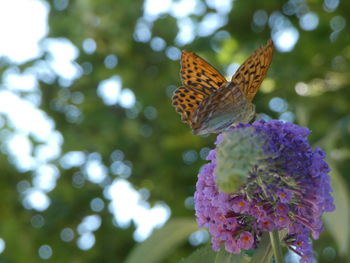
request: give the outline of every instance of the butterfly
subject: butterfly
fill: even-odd
[[[180,113],[182,121],[190,125],[194,134],[220,133],[233,124],[241,122],[248,123],[255,115],[255,106],[252,102],[266,74],[271,63],[274,47],[271,39],[267,45],[259,48],[241,65],[233,76],[231,81],[227,81],[216,69],[203,59],[194,53],[185,51],[182,52],[180,77],[183,85],[176,89],[172,98],[172,103],[178,113]]]

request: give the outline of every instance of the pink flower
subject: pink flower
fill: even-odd
[[[245,249],[251,249],[254,243],[254,239],[253,235],[249,232],[246,231],[241,233],[239,238],[237,242],[238,247]]]

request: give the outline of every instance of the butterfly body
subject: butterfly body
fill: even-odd
[[[272,41],[269,41],[267,45],[256,50],[238,69],[229,83],[214,67],[194,53],[183,51],[181,59],[181,70],[180,74],[183,86],[174,91],[173,104],[182,117],[182,121],[188,123],[192,128],[194,134],[218,133],[221,132],[233,124],[241,122],[246,123],[252,120],[255,114],[255,107],[252,101],[266,74],[272,59],[273,47]]]

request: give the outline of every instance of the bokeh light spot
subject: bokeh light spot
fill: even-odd
[[[324,0],[323,7],[325,11],[329,12],[333,12],[338,7],[340,0]]]
[[[185,151],[182,156],[183,157],[183,161],[187,164],[188,164],[188,165],[193,163],[198,159],[198,155],[196,151],[194,150],[187,150],[189,151]]]
[[[186,198],[184,203],[186,208],[189,210],[194,210],[194,200],[193,196],[188,197]]]
[[[201,229],[191,234],[189,238],[189,243],[194,246],[198,246],[205,243],[209,240],[209,232],[208,234],[207,230]]]
[[[167,57],[172,60],[179,60],[181,56],[181,52],[178,48],[171,46],[167,48],[165,52],[166,52]]]
[[[102,223],[101,217],[98,215],[91,215],[83,218],[82,222],[78,225],[77,230],[77,232],[81,235],[88,232],[93,232],[97,230],[101,225],[101,221]]]
[[[83,46],[82,44],[83,49],[85,52],[85,53],[89,54],[93,54],[95,51],[97,46],[95,40],[91,39],[92,38],[88,38],[83,41]]]
[[[200,155],[201,159],[206,160],[206,158],[208,155],[211,149],[207,147],[205,147],[200,150]]]
[[[69,242],[73,240],[74,236],[74,231],[70,228],[64,228],[60,233],[60,237],[62,241],[67,242]]]
[[[69,169],[73,167],[78,167],[82,165],[86,161],[86,157],[85,153],[78,151],[72,151],[63,155],[63,156],[60,160],[60,164],[62,168],[67,169]]]
[[[151,47],[154,51],[159,51],[163,50],[166,46],[166,43],[164,39],[159,37],[156,37],[152,38],[152,39],[150,43]]]
[[[344,29],[346,24],[346,19],[345,21],[344,17],[340,16],[336,16],[332,18],[330,22],[330,26],[332,30],[337,32],[342,30]]]
[[[106,68],[111,69],[115,68],[117,66],[118,62],[118,57],[116,55],[110,54],[105,57],[104,64]]]
[[[91,210],[95,212],[101,212],[104,208],[105,205],[103,200],[100,198],[93,198],[95,199],[91,200],[90,205]]]
[[[148,0],[144,1],[144,10],[145,16],[151,18],[155,19],[160,15],[169,11],[171,7],[172,1],[173,0],[164,0],[160,1],[156,0]]]
[[[142,19],[139,19],[136,25],[134,33],[134,37],[135,41],[140,42],[148,42],[151,38],[152,36],[151,31],[151,27],[147,22]]]
[[[113,105],[117,103],[120,98],[121,93],[122,81],[120,77],[118,76],[114,76],[110,78],[102,81],[101,81],[99,85],[98,84],[97,92],[98,96],[102,98],[103,102],[107,105]]]
[[[48,245],[44,245],[40,246],[40,247],[38,251],[39,255],[40,258],[45,260],[50,258],[51,257],[53,253],[52,248]]]
[[[92,159],[94,158],[89,158],[89,159],[86,163],[84,169],[84,173],[88,180],[94,183],[98,184],[103,182],[103,181],[107,176],[107,170],[106,168],[100,160]]]
[[[0,239],[0,254],[3,253],[4,249],[5,251],[6,245],[5,241],[1,238]]]
[[[199,36],[203,37],[208,36],[212,34],[217,30],[227,24],[227,17],[219,14],[217,13],[207,13],[203,18],[201,22],[199,23],[197,32]]]
[[[154,120],[157,116],[158,112],[156,108],[152,106],[147,106],[144,110],[144,114],[146,118],[150,120]]]
[[[116,225],[122,228],[126,228],[130,226],[131,220],[135,222],[136,229],[134,233],[134,239],[139,242],[145,240],[151,233],[154,228],[162,226],[167,221],[170,216],[170,210],[168,206],[163,203],[157,203],[151,208],[149,204],[144,200],[142,200],[142,195],[135,190],[129,182],[124,179],[117,179],[105,190],[105,197],[111,200],[109,207],[110,212],[114,214]]]
[[[283,99],[281,98],[275,97],[270,100],[269,105],[270,109],[273,111],[281,113],[287,110],[288,106],[287,102]]]
[[[26,209],[33,209],[39,211],[43,211],[45,210],[49,207],[50,203],[50,199],[49,198],[43,191],[32,188],[33,189],[29,189],[25,194],[25,197],[23,201],[23,204]]]
[[[254,13],[253,17],[253,21],[256,25],[260,27],[264,27],[266,24],[268,20],[268,15],[266,11],[264,10],[258,10]]]
[[[312,11],[301,16],[299,21],[300,25],[301,28],[307,31],[310,31],[316,29],[316,26],[317,28],[319,22],[319,18],[318,18],[317,14],[313,13]]]
[[[234,74],[237,70],[239,68],[240,64],[236,63],[232,63],[227,67],[226,71],[226,75],[230,77],[234,75]]]
[[[131,108],[135,105],[136,101],[135,95],[132,90],[126,88],[121,91],[119,102],[120,106],[124,108]]]
[[[276,47],[280,52],[288,52],[292,50],[297,42],[299,38],[299,34],[298,30],[293,27],[289,27],[282,30],[279,30],[275,33],[273,33],[273,40]]]
[[[119,150],[116,150],[112,152],[111,156],[111,160],[114,161],[122,161],[124,159],[124,155],[123,151]]]
[[[31,221],[32,226],[36,228],[40,228],[44,226],[45,222],[45,220],[43,216],[39,214],[37,214],[32,216]]]
[[[83,234],[78,238],[77,243],[78,247],[82,250],[88,250],[92,248],[94,246],[95,242],[95,237],[93,233],[89,232]]]
[[[322,254],[322,258],[330,262],[334,261],[337,255],[336,250],[332,247],[327,247],[323,249]]]
[[[224,15],[228,14],[231,10],[233,6],[233,0],[206,0],[207,5],[211,8],[216,10],[218,14],[223,15]]]
[[[196,25],[192,19],[188,17],[185,17],[177,20],[177,24],[179,29],[178,33],[175,39],[175,43],[179,46],[182,46],[190,43],[195,39],[196,35],[195,31],[196,27]]]
[[[69,40],[64,38],[60,38],[54,39],[46,39],[43,43],[44,48],[49,54],[47,61],[48,61],[49,65],[54,72],[60,77],[59,82],[61,86],[66,87],[70,86],[74,80],[80,77],[83,71],[80,67],[74,60],[79,56],[79,49]]]
[[[48,34],[48,22],[47,24],[49,9],[49,4],[43,1],[35,0],[13,0],[9,1],[0,1],[0,34],[1,38],[0,45],[0,57],[5,56],[12,61],[20,64],[39,56],[42,52],[39,48],[39,42]]]
[[[309,94],[309,88],[307,84],[302,82],[298,82],[295,86],[295,90],[298,95],[305,96]]]
[[[67,0],[55,0],[53,1],[54,7],[55,9],[59,11],[61,11],[67,8],[68,6],[69,1]]]
[[[56,184],[56,180],[58,179],[59,175],[59,171],[55,165],[50,164],[46,164],[38,167],[35,172],[35,176],[33,180],[33,186],[37,188],[47,192],[51,191],[55,188]]]
[[[279,120],[286,122],[290,122],[290,123],[294,122],[295,118],[295,115],[291,112],[287,111],[287,112],[282,113],[279,118]]]
[[[17,183],[17,191],[22,194],[24,194],[31,186],[31,184],[26,180],[21,180],[21,181]]]

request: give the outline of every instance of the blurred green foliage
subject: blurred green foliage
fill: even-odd
[[[135,28],[144,14],[143,1],[111,0],[84,0],[68,1],[68,6],[61,10],[56,7],[60,1],[47,1],[50,6],[49,23],[50,31],[48,37],[69,39],[80,51],[76,61],[80,66],[92,65],[92,71],[83,75],[66,88],[62,86],[58,77],[51,83],[40,82],[41,107],[54,121],[56,129],[63,135],[62,155],[68,151],[99,152],[106,167],[111,165],[110,155],[117,149],[123,151],[125,158],[132,162],[132,174],[128,179],[136,189],[147,188],[150,192],[149,202],[153,205],[160,200],[170,206],[172,218],[189,217],[195,220],[193,209],[186,208],[185,201],[194,194],[197,170],[206,162],[199,157],[192,161],[184,161],[184,153],[194,150],[197,157],[203,148],[212,147],[215,136],[201,137],[192,135],[189,127],[180,121],[180,117],[171,105],[171,92],[180,84],[178,60],[169,59],[169,49],[158,51],[152,50],[149,41],[135,41]],[[264,1],[233,1],[233,10],[227,10],[227,22],[213,33],[202,37],[196,36],[192,42],[178,48],[196,52],[209,61],[222,72],[233,62],[240,63],[259,46],[271,38],[271,25],[259,27],[252,22],[257,10],[264,10],[271,17],[275,13],[284,16],[299,33],[298,41],[290,52],[275,52],[272,64],[266,79],[255,99],[257,111],[278,119],[281,113],[271,110],[269,103],[272,98],[279,97],[287,102],[289,111],[295,116],[295,123],[309,127],[312,131],[310,141],[326,150],[333,169],[332,177],[336,178],[334,193],[338,210],[326,220],[326,231],[314,244],[319,262],[347,262],[349,247],[349,214],[350,126],[350,1],[341,1],[335,10],[326,10],[325,5],[333,1],[326,0]],[[0,157],[1,177],[0,190],[2,198],[0,202],[0,237],[6,241],[6,249],[0,256],[0,262],[41,262],[37,250],[43,244],[49,244],[53,250],[53,256],[46,262],[123,262],[136,244],[132,236],[134,225],[126,229],[116,227],[112,222],[112,216],[107,207],[98,214],[102,217],[102,226],[95,232],[96,242],[91,249],[84,251],[78,248],[75,241],[66,243],[60,239],[60,231],[67,226],[76,229],[83,217],[91,214],[90,203],[94,197],[103,198],[103,187],[88,181],[79,189],[72,185],[73,177],[82,167],[63,169],[59,164],[59,158],[51,163],[60,167],[60,177],[54,190],[49,193],[51,204],[47,210],[40,212],[25,209],[16,187],[21,180],[32,181],[32,172],[20,173],[9,161],[5,152]],[[96,92],[99,82],[115,75],[121,76],[123,87],[131,89],[137,98],[133,109],[126,109],[119,105],[106,106]],[[151,37],[161,37],[167,45],[176,47],[174,40],[179,30],[177,23],[178,18],[165,13],[155,19],[151,28]],[[82,113],[82,118],[75,122],[70,121],[65,111],[53,107],[54,102],[60,99],[66,93],[82,92],[85,100],[77,106]],[[195,249],[183,238],[183,242],[159,262],[177,262]],[[300,27],[301,15],[310,11],[318,16],[318,26],[313,30],[307,31]],[[217,11],[205,2],[198,1],[206,8],[202,14],[190,16],[196,25],[208,13]],[[87,37],[96,41],[96,51],[91,54],[84,52],[82,45]],[[104,60],[110,53],[118,57],[117,67],[110,69],[105,67]],[[344,28],[335,34],[330,24],[335,17],[340,17],[345,24]],[[47,60],[50,56],[45,53],[40,57],[19,66],[22,72],[40,60]],[[34,228],[31,223],[33,216],[41,214],[46,222],[41,228]],[[145,109],[151,105],[157,112],[156,118],[146,118]],[[1,61],[0,74],[13,65],[10,61]],[[295,9],[289,16],[284,13],[288,6]],[[160,244],[168,238],[164,237],[159,239]]]

